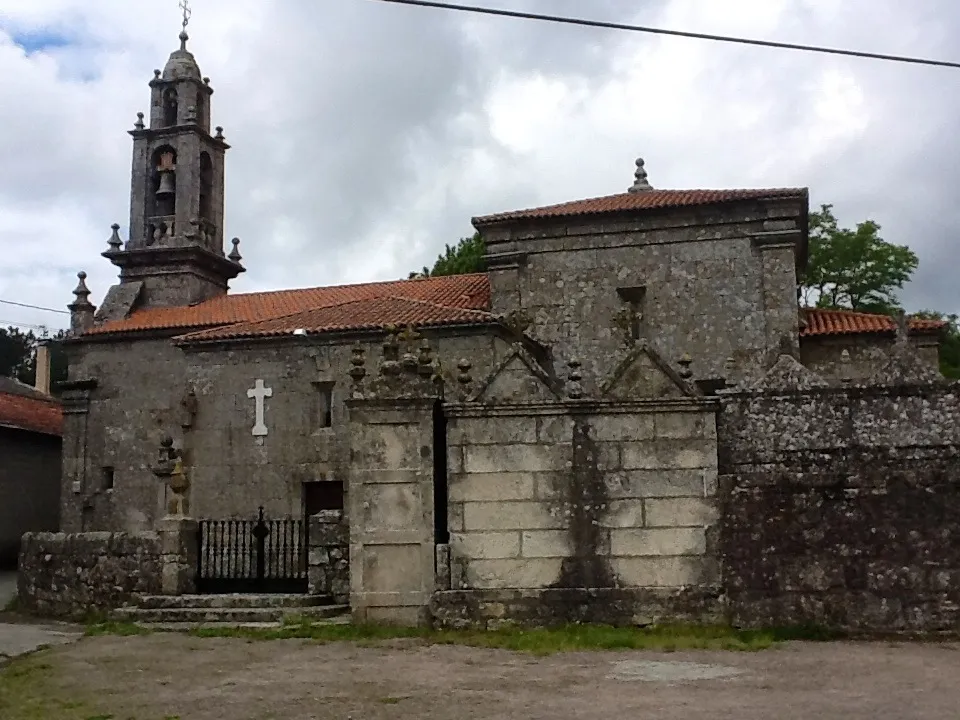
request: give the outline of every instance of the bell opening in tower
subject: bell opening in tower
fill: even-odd
[[[176,170],[177,158],[176,151],[167,145],[156,150],[153,155],[150,193],[148,195],[148,199],[151,203],[149,216],[174,216],[176,211]]]
[[[200,157],[200,188],[199,209],[200,217],[206,220],[213,220],[211,210],[212,197],[214,177],[212,160],[207,152],[201,152]]]
[[[163,95],[163,127],[171,127],[177,125],[178,119],[178,94],[176,88],[168,88]]]

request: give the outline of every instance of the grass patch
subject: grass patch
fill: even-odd
[[[286,623],[280,628],[200,627],[187,632],[194,637],[231,637],[252,640],[307,639],[322,642],[356,642],[364,644],[399,639],[413,639],[430,644],[460,645],[513,651],[541,655],[572,651],[635,650],[677,651],[702,649],[707,650],[756,651],[771,648],[781,640],[774,631],[735,630],[729,627],[691,626],[661,626],[646,628],[620,628],[596,625],[570,625],[554,628],[527,629],[510,627],[487,631],[475,630],[441,630],[368,624],[317,624],[302,621]]]
[[[55,668],[47,660],[48,651],[41,651],[24,658],[14,660],[0,670],[0,717],[4,720],[85,720],[90,717],[90,710],[85,703],[75,699],[66,700],[57,697],[57,692],[54,681],[56,676]]]
[[[87,625],[84,632],[84,636],[100,636],[104,635],[125,636],[135,636],[152,634],[153,630],[143,627],[131,622],[113,621],[96,621]]]

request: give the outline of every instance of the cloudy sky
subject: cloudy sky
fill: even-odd
[[[623,191],[631,184],[634,157],[645,156],[652,185],[662,188],[808,186],[813,204],[833,202],[842,224],[876,219],[888,240],[911,245],[920,257],[920,268],[903,297],[907,307],[960,311],[956,264],[960,239],[960,71],[479,16],[360,0],[193,0],[190,47],[215,89],[212,114],[233,147],[227,159],[227,234],[239,236],[247,272],[232,287],[244,291],[399,278],[433,260],[445,244],[471,232],[471,216]],[[113,221],[127,229],[131,140],[126,132],[149,103],[148,81],[178,44],[179,12],[176,0],[0,0],[0,299],[63,308],[71,299],[77,270],[86,269],[95,303],[115,280],[115,268],[101,257]],[[479,5],[880,52],[960,60],[960,6],[950,0],[512,0],[475,0]],[[67,317],[0,303],[0,321],[62,326]]]

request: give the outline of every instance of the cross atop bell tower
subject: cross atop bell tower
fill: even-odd
[[[183,19],[179,48],[172,52],[163,70],[156,70],[150,83],[151,103],[148,124],[141,112],[131,134],[134,142],[133,155],[129,239],[123,248],[113,240],[104,255],[120,268],[120,286],[139,283],[139,288],[127,288],[127,294],[137,294],[137,307],[191,305],[227,292],[228,282],[244,271],[235,245],[228,258],[224,253],[224,162],[228,145],[219,126],[211,135],[210,120],[212,89],[209,78],[203,78],[194,55],[187,48],[187,27],[191,13],[187,0],[180,0]]]

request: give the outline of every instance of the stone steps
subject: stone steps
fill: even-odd
[[[162,623],[174,623],[194,626],[198,625],[215,624],[222,626],[255,623],[281,623],[285,618],[298,617],[313,620],[320,620],[341,617],[349,614],[349,607],[344,605],[303,605],[295,606],[270,605],[259,607],[125,607],[114,610],[111,614],[111,620],[149,624]]]
[[[180,632],[198,629],[213,628],[232,629],[236,628],[260,630],[274,630],[283,627],[283,623],[279,621],[247,622],[179,622],[175,621],[165,622],[155,622],[137,621],[137,625],[155,631]],[[312,619],[311,625],[316,626],[345,625],[351,623],[349,614],[323,619]]]
[[[136,598],[134,607],[145,609],[255,608],[302,608],[333,605],[332,600],[326,596],[301,594],[240,594],[197,594],[173,596],[159,595],[141,595]]]

